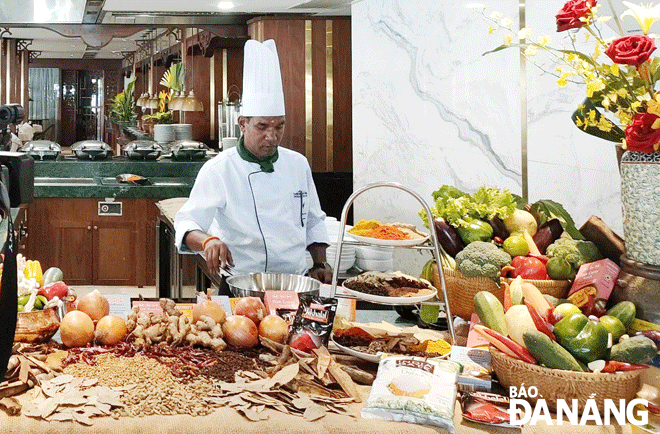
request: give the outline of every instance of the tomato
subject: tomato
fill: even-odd
[[[514,270],[510,273],[513,278],[520,276],[525,279],[540,280],[547,280],[548,276],[545,264],[537,258],[525,256],[515,256],[510,264],[514,267]]]

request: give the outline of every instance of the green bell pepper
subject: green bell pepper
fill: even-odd
[[[480,241],[489,242],[493,236],[493,229],[491,225],[485,221],[474,219],[469,224],[468,228],[461,226],[457,227],[458,234],[462,240],[466,245],[474,241]]]
[[[591,321],[584,315],[580,313],[575,313],[564,318],[556,323],[553,330],[558,342],[574,356],[583,362],[588,363],[604,357],[607,351],[608,335],[607,329],[599,322],[595,321]]]

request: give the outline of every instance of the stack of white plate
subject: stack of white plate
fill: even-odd
[[[166,144],[176,140],[176,134],[172,124],[155,124],[154,127],[154,140],[160,144]]]
[[[175,132],[175,140],[192,140],[192,124],[172,124]]]
[[[355,254],[356,256],[355,265],[359,268],[366,271],[379,271],[384,272],[393,270],[393,248],[386,247],[366,246],[359,246],[355,246]]]
[[[337,241],[341,223],[334,217],[327,216],[325,222],[330,244],[326,252],[327,261],[332,267],[334,264],[337,247]],[[355,264],[355,245],[342,244],[342,251],[340,259],[339,272],[345,272]],[[346,225],[346,230],[347,230],[353,227],[349,225]],[[346,234],[345,239],[349,239],[348,234]]]
[[[354,265],[356,259],[355,252],[355,246],[351,245],[343,244],[338,268],[339,272],[345,272]],[[333,243],[326,249],[326,258],[328,263],[332,266],[334,266],[337,252],[337,247],[335,243]]]

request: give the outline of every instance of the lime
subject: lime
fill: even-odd
[[[24,306],[28,301],[30,297],[30,294],[25,294],[18,297],[18,305],[22,305]]]
[[[422,303],[419,310],[419,316],[422,321],[427,324],[433,324],[438,320],[439,316],[439,308],[440,308],[439,304],[432,304]]]
[[[527,242],[523,236],[518,235],[509,236],[504,242],[503,245],[503,250],[513,257],[518,256],[526,256],[529,252],[529,246]]]
[[[582,313],[579,307],[571,303],[562,303],[557,306],[553,311],[553,315],[559,320],[570,315],[574,313]]]
[[[604,315],[600,317],[600,323],[606,328],[608,332],[612,334],[613,338],[613,342],[616,343],[622,335],[626,333],[626,329],[622,322],[616,317],[608,315]]]
[[[547,273],[550,278],[554,280],[564,280],[569,279],[573,276],[573,272],[571,264],[563,258],[557,257],[551,257],[546,264]]]

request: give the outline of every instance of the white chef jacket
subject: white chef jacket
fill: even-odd
[[[325,214],[321,208],[309,165],[304,156],[292,150],[278,147],[279,154],[272,173],[263,172],[258,164],[242,159],[235,148],[224,151],[204,164],[196,179],[188,200],[175,216],[175,242],[180,253],[191,253],[183,241],[185,234],[192,230],[200,230],[217,237],[227,245],[232,255],[235,273],[273,272],[301,274],[307,271],[305,253],[306,247],[313,243],[329,243],[325,222]]]

